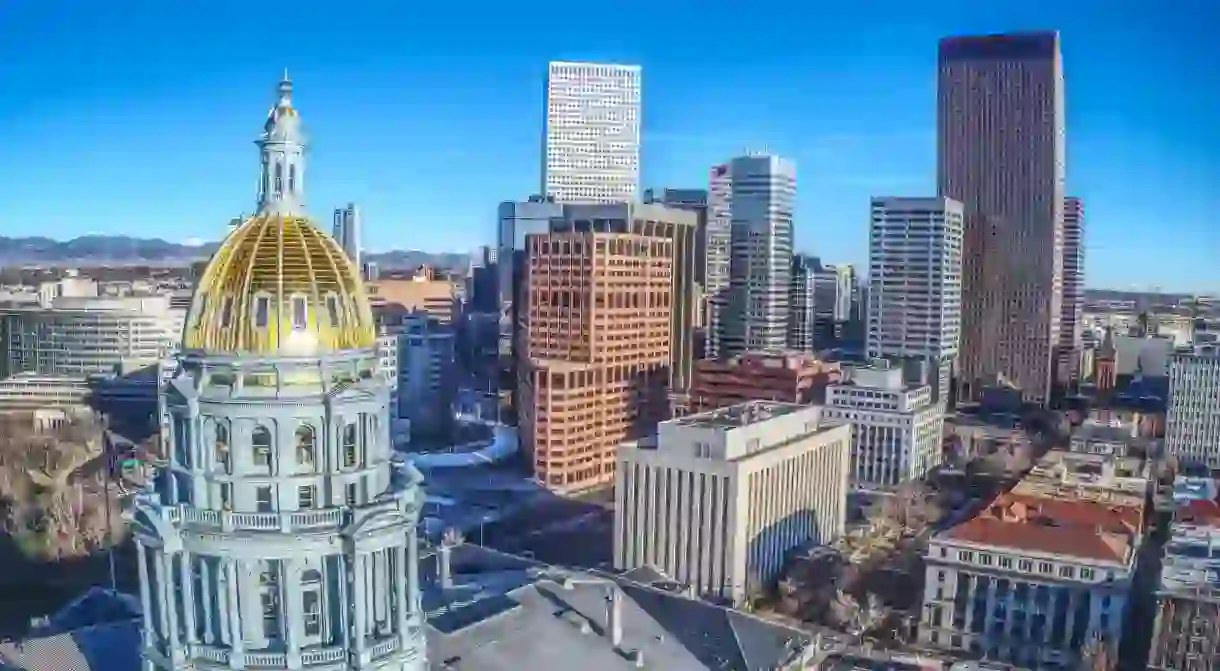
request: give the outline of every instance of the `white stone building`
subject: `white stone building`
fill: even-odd
[[[1220,468],[1220,347],[1213,345],[1195,345],[1178,351],[1172,356],[1169,368],[1170,388],[1166,421],[1165,452],[1184,462],[1205,464],[1210,468]]]
[[[852,433],[851,470],[853,485],[865,488],[890,488],[907,481],[921,478],[942,460],[943,415],[933,401],[931,388],[925,385],[909,385],[904,382],[901,368],[893,367],[886,361],[877,361],[870,367],[851,368],[845,382],[828,387],[824,416],[829,420],[850,424]]]
[[[617,465],[614,546],[615,568],[626,570],[650,566],[699,593],[739,603],[763,581],[771,580],[782,567],[788,551],[803,544],[831,542],[843,532],[847,496],[849,428],[826,419],[819,407],[761,401],[754,401],[661,423],[657,437],[620,446]]]

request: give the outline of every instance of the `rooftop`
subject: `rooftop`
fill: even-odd
[[[704,428],[729,429],[746,427],[808,408],[809,406],[797,404],[766,401],[749,401],[738,404],[672,420],[676,424],[682,426],[694,426]]]
[[[1215,501],[1202,501],[1196,500],[1182,506],[1176,511],[1170,539],[1166,545],[1162,568],[1160,589],[1165,592],[1189,593],[1193,595],[1220,600],[1220,504]]]
[[[999,496],[975,517],[943,533],[942,537],[951,540],[1051,555],[1061,555],[1086,559],[1126,564],[1132,560],[1134,547],[1142,530],[1143,507],[1120,506],[1094,501],[1044,498],[1009,492]]]

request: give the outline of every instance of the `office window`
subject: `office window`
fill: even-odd
[[[1074,567],[1070,566],[1059,566],[1059,576],[1065,578],[1073,578],[1075,572]]]
[[[314,508],[316,503],[316,487],[312,485],[298,486],[298,509],[305,510]]]
[[[1039,562],[1039,572],[1045,574],[1049,574],[1053,572],[1053,565],[1048,562]]]
[[[315,464],[315,449],[316,445],[315,434],[313,427],[306,425],[301,425],[295,432],[297,451],[296,457],[298,465],[313,468]]]
[[[1011,557],[1005,557],[1003,556],[999,558],[998,563],[1001,568],[1007,569],[1011,569],[1013,562]]]
[[[342,439],[344,467],[348,468],[355,467],[358,462],[358,428],[355,422],[344,425]]]
[[[321,575],[319,571],[310,569],[303,572],[301,581],[302,593],[302,607],[304,630],[304,635],[312,637],[320,636],[322,627],[322,602]]]

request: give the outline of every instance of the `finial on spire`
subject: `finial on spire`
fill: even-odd
[[[283,77],[279,84],[278,91],[281,97],[281,104],[289,102],[291,98],[292,88],[292,83],[289,77],[288,69],[284,68]]]

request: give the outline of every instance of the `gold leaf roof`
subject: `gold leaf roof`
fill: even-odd
[[[184,349],[231,355],[310,356],[323,352],[374,347],[377,339],[370,307],[358,270],[336,242],[302,216],[262,213],[250,218],[228,236],[212,258],[197,285],[184,336]]]

